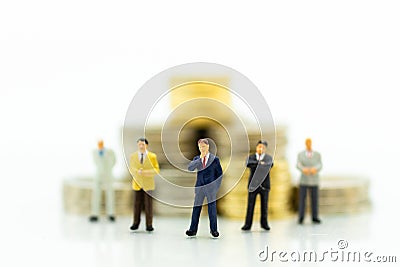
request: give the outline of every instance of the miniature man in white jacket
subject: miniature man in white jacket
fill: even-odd
[[[106,210],[108,217],[111,222],[115,221],[114,212],[114,192],[112,184],[113,180],[112,169],[115,164],[115,154],[111,149],[105,148],[102,139],[98,143],[98,149],[93,151],[93,157],[96,167],[96,172],[93,183],[92,197],[91,210],[91,215],[89,219],[92,223],[98,221],[98,217],[100,213],[101,198],[102,192],[102,186],[105,190],[106,194]]]

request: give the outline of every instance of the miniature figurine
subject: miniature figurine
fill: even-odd
[[[93,151],[93,157],[96,167],[96,172],[93,184],[91,211],[92,215],[88,218],[92,222],[97,222],[100,212],[101,197],[102,191],[102,186],[105,190],[106,194],[106,211],[108,215],[109,220],[113,222],[115,221],[114,212],[114,190],[112,184],[113,180],[112,169],[115,164],[115,154],[111,149],[105,148],[103,140],[99,140],[98,143],[98,149]]]
[[[310,191],[311,197],[312,221],[317,224],[322,223],[318,216],[318,204],[319,182],[319,173],[322,167],[321,156],[318,152],[312,150],[312,140],[308,137],[305,142],[306,150],[299,153],[297,160],[297,167],[301,172],[299,192],[299,216],[298,220],[299,224],[303,224],[305,209],[305,202],[307,191]]]
[[[246,216],[245,223],[241,230],[247,231],[251,229],[253,217],[255,201],[258,194],[260,195],[261,205],[261,214],[260,223],[262,228],[266,230],[270,230],[267,217],[268,213],[268,199],[270,187],[270,170],[273,165],[273,160],[271,156],[265,153],[268,143],[265,141],[260,140],[257,144],[256,149],[256,153],[249,156],[247,162],[247,166],[250,170],[249,180],[248,185],[248,198]]]
[[[198,146],[200,155],[194,157],[192,161],[189,163],[188,170],[193,171],[197,170],[197,177],[195,187],[195,195],[190,228],[186,231],[186,235],[191,236],[195,236],[197,233],[200,215],[204,199],[207,198],[209,219],[210,223],[210,233],[215,238],[219,236],[219,233],[217,229],[217,220],[216,197],[221,184],[223,173],[219,158],[209,152],[209,143],[208,139],[198,139]]]
[[[132,185],[134,192],[133,219],[133,223],[129,230],[136,230],[139,228],[141,211],[144,205],[146,219],[146,231],[150,232],[154,230],[153,225],[153,207],[151,194],[155,187],[154,176],[160,172],[159,166],[156,154],[153,153],[147,150],[149,144],[147,139],[142,137],[137,140],[137,144],[138,150],[130,156],[130,168],[132,176],[133,176]]]

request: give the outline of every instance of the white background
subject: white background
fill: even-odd
[[[97,139],[104,138],[106,146],[116,149],[120,165],[116,169],[116,176],[124,172],[120,140],[120,131],[128,105],[137,90],[151,77],[167,68],[184,63],[201,61],[219,63],[235,69],[245,75],[256,84],[266,98],[276,122],[289,126],[288,159],[294,164],[297,152],[303,148],[304,137],[313,137],[315,149],[322,153],[324,164],[324,174],[360,175],[371,179],[371,195],[375,208],[387,215],[391,215],[398,200],[399,180],[398,166],[400,143],[398,92],[400,88],[400,4],[396,1],[240,1],[86,1],[16,1],[1,1],[0,8],[0,149],[1,191],[2,235],[18,248],[18,241],[13,232],[26,230],[32,220],[43,221],[43,229],[54,220],[53,211],[61,211],[61,180],[67,177],[91,173],[93,169],[89,150],[95,148]]]

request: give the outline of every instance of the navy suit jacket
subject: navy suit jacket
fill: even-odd
[[[189,171],[193,171],[197,169],[197,178],[196,182],[195,187],[200,187],[205,185],[210,184],[210,185],[206,187],[213,191],[217,192],[221,184],[223,174],[221,164],[220,166],[220,161],[218,157],[210,153],[209,158],[207,162],[206,166],[203,170],[202,162],[200,156],[195,156],[189,164],[188,169]]]

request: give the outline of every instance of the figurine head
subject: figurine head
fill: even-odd
[[[198,142],[199,152],[200,150],[201,154],[207,154],[209,151],[209,143],[207,139],[205,138],[203,139],[199,139]]]
[[[311,151],[312,149],[312,142],[311,138],[307,138],[305,141],[305,143],[307,151]]]
[[[256,153],[260,155],[264,153],[265,153],[266,149],[268,145],[269,144],[265,141],[261,140],[259,141],[258,142],[256,148]]]
[[[148,140],[146,138],[142,137],[137,140],[138,150],[143,153],[147,150],[148,144]]]
[[[103,140],[99,140],[97,144],[99,150],[102,150],[104,148],[104,144]]]

